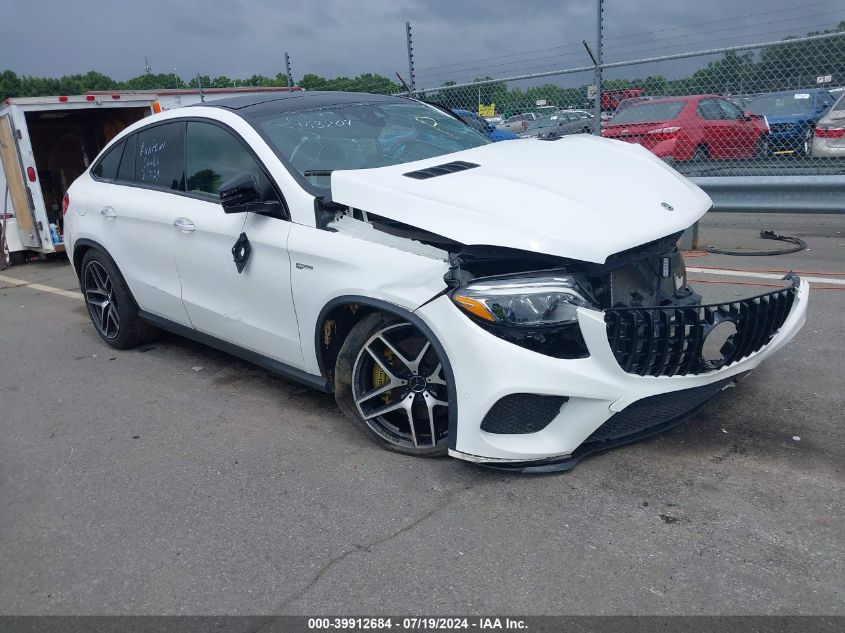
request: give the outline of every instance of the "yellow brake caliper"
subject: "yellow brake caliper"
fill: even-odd
[[[373,386],[375,390],[389,383],[389,380],[387,374],[383,369],[379,363],[374,363],[373,370]],[[381,397],[385,405],[389,404],[391,397],[390,391],[386,391]],[[392,364],[393,358],[393,354],[389,349],[385,351],[385,356],[388,362]]]

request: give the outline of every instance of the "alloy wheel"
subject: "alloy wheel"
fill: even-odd
[[[113,281],[103,266],[98,261],[90,261],[85,269],[84,278],[84,295],[88,310],[94,324],[103,337],[113,339],[117,337],[120,331],[120,323],[118,309],[115,301]]]
[[[433,448],[445,443],[448,431],[448,396],[442,361],[428,339],[413,324],[401,323],[384,327],[371,336],[358,354],[352,373],[352,392],[356,408],[364,423],[374,432],[386,441],[404,449],[420,449]]]

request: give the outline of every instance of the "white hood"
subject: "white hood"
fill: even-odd
[[[587,135],[572,135],[553,141],[529,139],[500,142],[438,157],[382,168],[336,171],[331,175],[332,201],[398,221],[467,245],[491,245],[519,249],[602,264],[608,256],[688,228],[708,210],[713,203],[703,191],[640,146]],[[415,179],[402,174],[455,161],[475,162],[479,167],[425,179]]]

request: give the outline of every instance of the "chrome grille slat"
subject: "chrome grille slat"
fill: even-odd
[[[702,361],[701,352],[705,336],[713,325],[725,320],[735,321],[737,330],[733,341],[735,351],[729,362],[740,360],[763,348],[784,324],[792,307],[797,288],[795,286],[740,301],[698,306],[630,307],[608,308],[605,312],[608,340],[615,358],[624,371],[642,376],[665,376],[699,374],[710,370]]]

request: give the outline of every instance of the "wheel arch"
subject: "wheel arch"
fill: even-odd
[[[331,379],[334,371],[334,363],[342,345],[352,328],[367,315],[380,312],[406,320],[420,330],[432,344],[441,360],[446,378],[449,401],[448,426],[448,447],[454,450],[457,436],[458,402],[456,385],[450,359],[438,338],[422,318],[406,308],[383,300],[357,295],[343,295],[335,298],[326,303],[320,312],[316,321],[314,337],[315,351],[320,373],[324,378]],[[325,344],[326,327],[330,321],[334,321],[334,332],[329,344]],[[350,306],[358,306],[349,318],[345,313],[350,311]],[[338,318],[340,318],[341,325],[338,331]]]
[[[81,266],[85,256],[90,251],[95,250],[107,257],[116,270],[121,279],[126,285],[132,300],[137,305],[134,292],[119,266],[115,260],[104,246],[94,240],[87,238],[80,238],[75,241],[72,256],[73,266],[80,284],[80,288],[82,288],[82,273]]]
[[[116,267],[116,262],[102,245],[95,241],[87,238],[80,238],[75,241],[72,256],[72,263],[78,279],[81,281],[81,265],[86,253],[90,250],[98,250],[111,259]]]

